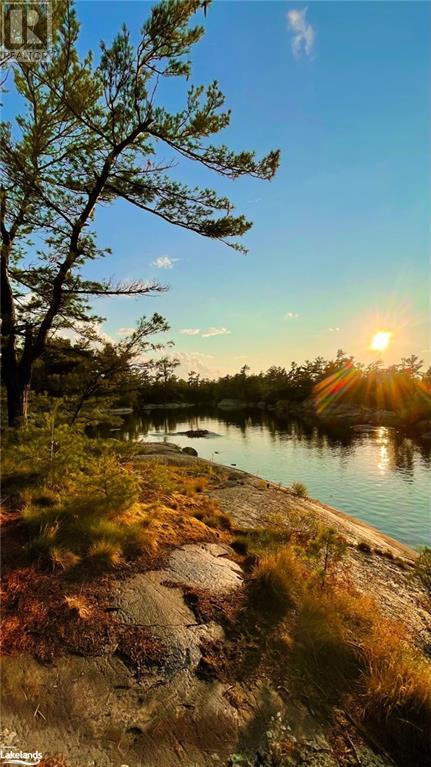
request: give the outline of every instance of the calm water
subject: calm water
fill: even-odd
[[[182,411],[167,415],[159,412],[140,418],[132,416],[125,421],[122,433],[125,438],[152,441],[163,440],[195,448],[200,456],[228,465],[235,464],[239,467],[269,480],[287,485],[294,481],[304,482],[310,495],[328,504],[365,520],[401,541],[414,546],[431,545],[431,447],[401,436],[395,430],[379,427],[367,433],[351,431],[335,434],[296,420],[281,421],[263,413],[250,415],[226,414],[196,415],[194,411]],[[209,438],[191,438],[174,433],[197,428],[206,429],[219,435]]]

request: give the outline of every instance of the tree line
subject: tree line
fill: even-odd
[[[179,360],[160,345],[154,345],[150,339],[154,331],[166,329],[166,323],[158,314],[149,320],[143,322],[136,332],[118,344],[107,343],[97,349],[88,344],[73,343],[59,337],[48,344],[44,357],[35,367],[32,386],[36,395],[46,394],[55,398],[62,397],[68,404],[71,419],[76,420],[82,412],[92,412],[111,406],[140,409],[149,404],[179,403],[212,406],[226,398],[240,400],[250,406],[261,404],[271,406],[281,401],[299,404],[312,398],[317,406],[346,405],[392,410],[411,422],[431,415],[431,367],[425,371],[422,360],[413,354],[386,368],[380,360],[365,366],[340,349],[331,361],[320,356],[300,364],[293,362],[288,367],[272,366],[266,371],[254,374],[246,364],[235,374],[212,379],[202,377],[197,371],[190,371],[186,379],[177,375]]]

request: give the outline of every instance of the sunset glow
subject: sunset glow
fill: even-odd
[[[378,331],[373,337],[370,345],[370,349],[376,351],[382,351],[386,350],[391,340],[392,333],[388,331]]]

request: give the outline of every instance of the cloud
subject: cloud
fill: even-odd
[[[175,262],[180,260],[176,258],[173,259],[167,256],[160,256],[150,263],[158,269],[172,269]]]
[[[179,333],[182,334],[190,336],[200,335],[200,329],[198,328],[185,328],[179,330]]]
[[[296,319],[300,317],[299,313],[298,313],[290,311],[285,314],[284,319],[288,320],[292,319]]]
[[[340,328],[338,327],[330,327],[329,330],[329,332],[337,333],[340,332]]]
[[[119,337],[124,337],[132,334],[136,329],[137,328],[131,327],[120,327],[116,332]]]
[[[212,337],[214,336],[223,335],[227,335],[231,334],[231,331],[223,327],[218,328],[216,327],[212,327],[202,332],[202,338]]]
[[[298,58],[303,54],[310,58],[312,56],[315,38],[315,31],[311,24],[306,20],[307,6],[301,10],[295,9],[288,11],[287,16],[288,26],[292,34],[291,46],[294,57]]]
[[[81,342],[84,339],[89,338],[91,348],[99,348],[102,344],[107,343],[114,345],[118,342],[110,335],[104,331],[101,323],[93,322],[76,321],[73,328],[58,328],[53,331],[53,335],[69,340],[73,343]]]
[[[189,372],[193,370],[198,373],[204,378],[220,377],[221,371],[217,368],[212,367],[212,360],[215,359],[213,355],[197,352],[183,352],[175,350],[175,357],[180,360],[180,365],[178,369],[178,375],[187,376]]]

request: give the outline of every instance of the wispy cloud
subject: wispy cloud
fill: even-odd
[[[284,315],[284,319],[288,320],[295,319],[299,318],[299,313],[290,311]]]
[[[292,34],[291,46],[293,54],[297,59],[303,54],[310,58],[312,57],[315,38],[315,30],[307,20],[306,16],[308,8],[306,7],[302,9],[291,9],[287,14],[288,27]]]
[[[154,266],[159,269],[172,269],[175,262],[180,260],[176,258],[171,258],[167,256],[160,256],[150,263]]]
[[[223,327],[218,328],[216,327],[212,327],[202,332],[202,338],[204,338],[221,335],[227,335],[231,334],[231,331]]]
[[[336,333],[340,332],[340,328],[338,327],[330,327],[329,330],[329,332]]]
[[[137,329],[133,327],[121,327],[116,330],[117,334],[120,338],[123,337],[130,335]]]
[[[179,330],[180,334],[188,336],[199,336],[202,338],[207,338],[215,336],[224,335],[230,335],[232,331],[224,327],[211,327],[206,329],[194,328],[184,328]]]

